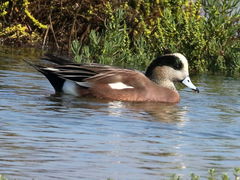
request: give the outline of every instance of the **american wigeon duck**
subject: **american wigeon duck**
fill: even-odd
[[[125,69],[111,66],[96,64],[77,64],[59,57],[47,54],[43,59],[54,63],[56,64],[47,66],[30,64],[37,70],[47,77],[54,88],[56,92],[61,92],[78,96],[90,96],[98,98],[123,101],[140,101],[138,102],[149,101],[159,102],[176,103],[180,101],[180,97],[174,85],[174,82],[181,82],[198,93],[199,91],[192,83],[189,77],[188,62],[186,58],[181,53],[165,54],[157,58],[148,66],[145,74],[135,70]]]

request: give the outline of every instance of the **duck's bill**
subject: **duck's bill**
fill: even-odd
[[[192,83],[189,77],[186,77],[183,81],[182,79],[182,83],[193,90],[194,91],[198,93],[199,93],[199,89]]]

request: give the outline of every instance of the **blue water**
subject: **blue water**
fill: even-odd
[[[57,96],[48,81],[40,74],[24,63],[21,59],[28,58],[39,64],[40,53],[34,50],[24,49],[16,51],[4,48],[0,52],[0,174],[4,174],[8,179],[88,179],[95,180],[111,178],[115,180],[150,180],[168,179],[174,173],[188,180],[192,172],[206,178],[208,169],[215,168],[218,174],[225,172],[232,176],[233,168],[240,166],[240,78],[236,78],[220,76],[200,75],[192,77],[192,81],[199,87],[201,93],[197,94],[192,92],[182,86],[178,86],[181,97],[181,103],[174,105],[170,105],[158,103],[131,103],[115,101],[111,102],[93,99],[79,98],[68,95]]]

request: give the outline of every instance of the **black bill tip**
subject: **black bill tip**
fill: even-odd
[[[198,88],[194,89],[193,90],[193,91],[199,93],[200,92]]]

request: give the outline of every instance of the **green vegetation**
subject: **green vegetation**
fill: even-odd
[[[35,25],[39,28],[47,28],[47,26],[42,24],[32,16],[28,9],[28,5],[31,4],[26,0],[19,1],[15,0],[9,1],[4,0],[0,2],[0,38],[2,42],[11,43],[34,43],[41,40],[40,35],[34,31],[31,31],[31,27],[27,24],[24,22],[27,22],[27,17],[31,20],[34,25]]]
[[[4,176],[0,174],[0,180],[6,180],[8,179]]]
[[[239,32],[240,26],[239,22],[240,18],[239,12],[240,0],[225,0],[221,1],[211,0],[128,0],[106,0],[94,1],[84,0],[80,3],[76,0],[56,0],[50,1],[40,0],[36,1],[30,0],[1,0],[0,5],[0,40],[4,43],[33,43],[39,42],[43,46],[51,44],[50,42],[59,49],[72,49],[75,59],[84,62],[95,62],[135,67],[136,66],[145,67],[155,56],[163,54],[167,52],[180,52],[186,55],[190,62],[191,72],[217,72],[234,74],[240,72],[240,36]]]
[[[103,32],[99,33],[94,30],[90,31],[89,36],[89,41],[84,43],[73,41],[72,48],[76,60],[83,62],[90,61],[108,64],[118,64],[144,67],[155,57],[168,51],[173,52],[181,52],[185,54],[190,61],[191,67],[191,71],[198,72],[205,72],[209,71],[214,72],[231,73],[240,72],[240,63],[239,38],[236,33],[239,29],[239,16],[234,9],[239,1],[230,1],[226,4],[221,2],[212,0],[204,1],[197,1],[194,3],[190,1],[177,1],[157,1],[153,2],[139,1],[134,4],[126,3],[115,9],[111,3],[107,4],[106,7],[109,18],[105,22],[105,28]]]
[[[105,23],[105,31],[102,33],[100,33],[95,30],[91,30],[89,36],[89,42],[83,45],[78,41],[73,41],[72,46],[72,51],[75,56],[75,61],[88,63],[95,62],[105,64],[126,66],[135,67],[137,66],[142,67],[146,67],[155,56],[155,53],[151,53],[150,47],[145,39],[141,37],[132,42],[129,36],[126,22],[124,18],[124,12],[122,9],[118,9],[112,16],[111,21]]]
[[[208,172],[207,180],[230,180],[230,177],[225,173],[224,173],[221,175],[217,175],[215,169],[210,169]],[[240,178],[240,168],[235,168],[233,173],[234,177],[234,180],[239,180]],[[196,175],[193,173],[190,175],[191,179],[192,180],[200,180],[200,176]],[[170,179],[171,180],[181,180],[181,177],[174,174]]]

